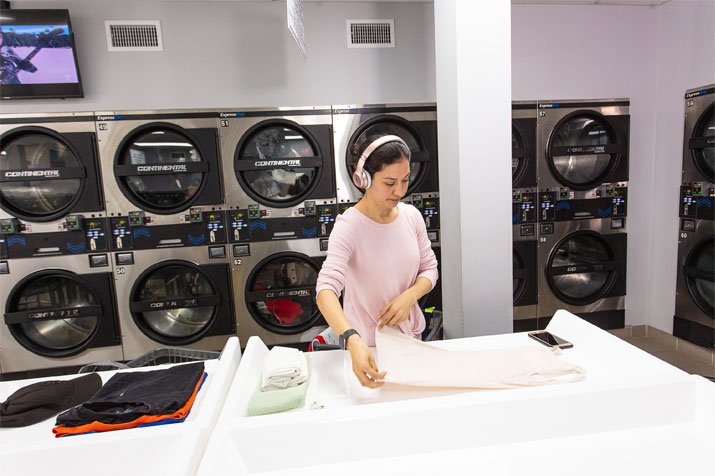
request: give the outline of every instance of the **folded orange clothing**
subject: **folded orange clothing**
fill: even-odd
[[[57,438],[72,435],[93,432],[102,432],[134,428],[138,426],[170,419],[175,419],[180,420],[186,417],[191,409],[197,394],[206,376],[205,372],[197,383],[192,394],[189,398],[184,406],[172,414],[164,415],[146,415],[129,422],[118,424],[107,424],[96,421],[89,424],[73,427],[68,427],[61,425],[51,429]]]

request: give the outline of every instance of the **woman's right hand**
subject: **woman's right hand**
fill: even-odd
[[[383,382],[378,382],[374,380],[384,378],[387,372],[379,372],[377,368],[375,358],[367,345],[362,340],[359,335],[355,334],[348,339],[347,348],[350,353],[354,373],[362,385],[369,388],[377,388],[383,385]]]

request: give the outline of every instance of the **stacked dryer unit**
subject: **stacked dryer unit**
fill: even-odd
[[[679,211],[680,221],[675,311],[673,329],[673,335],[707,348],[715,349],[715,284],[714,280],[715,262],[715,225],[713,207],[715,195],[715,85],[710,85],[685,91],[685,121],[682,176]]]
[[[77,366],[101,360],[122,360],[123,356],[119,331],[112,270],[107,241],[108,225],[105,217],[93,113],[60,114],[0,115],[0,269],[0,354],[1,370],[7,378],[23,378],[38,370]]]
[[[163,345],[218,351],[235,331],[230,272],[227,260],[226,214],[224,210],[216,110],[171,110],[160,111],[97,112],[96,123],[109,223],[110,245],[112,251],[125,359],[132,359]]]
[[[438,260],[441,264],[439,197],[438,153],[437,146],[437,109],[434,103],[414,104],[340,105],[332,107],[333,116],[335,165],[337,196],[340,212],[353,205],[362,198],[364,191],[353,185],[352,176],[355,168],[350,151],[352,147],[375,135],[395,135],[401,137],[408,145],[411,151],[410,172],[410,182],[403,201],[416,207],[423,215],[430,240]],[[420,303],[422,307],[433,307],[442,308],[441,279],[432,291]]]
[[[626,262],[627,254],[626,213],[629,158],[629,100],[625,99],[601,100],[540,101],[538,105],[537,132],[537,146],[539,244],[538,325],[542,329],[558,309],[565,309],[604,329],[622,328],[625,320],[624,305],[626,290]]]
[[[327,247],[327,238],[335,222],[337,212],[332,146],[333,133],[330,107],[315,107],[255,109],[226,109],[219,112],[224,181],[227,193],[228,225],[238,337],[244,346],[250,336],[258,336],[268,345],[306,345],[327,326],[317,307],[315,289],[317,278]]]
[[[533,330],[537,328],[537,231],[536,134],[536,101],[512,102],[512,207],[513,261],[513,315],[514,319],[513,330],[517,332]]]

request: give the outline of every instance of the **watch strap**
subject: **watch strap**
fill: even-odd
[[[356,330],[351,328],[347,330],[339,336],[339,344],[341,349],[343,350],[347,350],[347,342],[349,337],[355,334],[359,336],[359,334]]]

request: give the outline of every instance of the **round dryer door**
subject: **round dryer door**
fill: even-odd
[[[525,139],[516,127],[512,126],[512,183],[515,184],[521,177],[524,173],[529,159],[528,156],[528,146]]]
[[[212,326],[216,317],[220,300],[215,282],[201,268],[189,262],[176,260],[159,263],[146,270],[136,281],[131,292],[130,310],[135,323],[146,335],[158,342],[171,345],[185,345],[196,341],[205,335]]]
[[[67,213],[80,197],[84,186],[85,170],[76,152],[60,135],[46,129],[34,128],[25,129],[4,135],[0,139],[0,204],[5,211],[16,217],[32,221],[49,221]]]
[[[273,333],[282,334],[295,334],[303,332],[316,325],[321,316],[316,303],[315,289],[319,268],[308,256],[292,252],[283,252],[271,256],[263,260],[251,271],[246,286],[246,303],[250,314],[259,325]]]
[[[124,195],[135,205],[143,210],[164,214],[176,213],[189,207],[198,195],[205,183],[209,167],[199,148],[192,140],[186,131],[178,127],[167,124],[143,127],[126,139],[119,148],[115,161],[114,173],[118,184]]]
[[[517,304],[524,294],[526,290],[528,279],[528,271],[525,259],[515,246],[513,249],[513,305],[517,305]]]
[[[611,125],[605,117],[595,112],[577,112],[567,116],[557,124],[548,140],[546,155],[549,168],[556,179],[564,185],[577,190],[585,190],[598,186],[614,170],[626,148],[622,145],[617,143],[616,135]]]
[[[425,179],[429,165],[429,154],[426,146],[426,142],[415,128],[408,121],[396,116],[381,116],[365,122],[354,132],[349,141],[346,153],[346,168],[351,178],[356,167],[350,152],[355,145],[363,142],[372,136],[395,135],[403,139],[409,147],[411,154],[409,184],[406,195],[411,194]]]
[[[609,292],[616,280],[618,271],[614,250],[598,233],[591,231],[579,231],[566,236],[553,249],[549,257],[546,270],[548,283],[550,288],[558,298],[567,303],[575,305],[583,305],[592,303],[599,299]]]
[[[687,288],[691,297],[702,311],[707,315],[713,317],[715,314],[715,309],[714,305],[715,299],[715,239],[710,238],[705,240],[696,246],[689,254],[683,267],[683,273],[685,277]]]
[[[293,122],[280,120],[262,123],[249,129],[238,144],[234,162],[235,173],[238,181],[246,193],[260,203],[267,206],[288,207],[304,201],[308,195],[316,186],[321,175],[324,161],[317,143],[306,129]]]
[[[695,164],[700,173],[710,182],[715,182],[715,104],[711,104],[698,120],[694,129],[693,135],[690,140],[690,146]]]
[[[64,357],[76,354],[84,350],[98,331],[102,312],[100,297],[83,279],[73,273],[57,270],[34,273],[21,281],[10,293],[6,307],[5,321],[16,340],[26,348],[36,354],[51,357]]]

